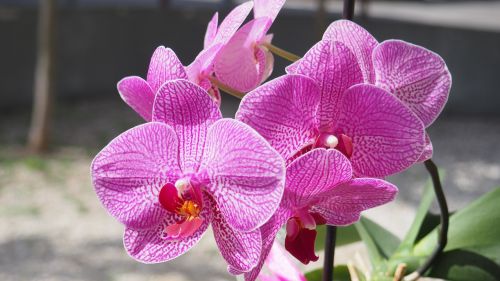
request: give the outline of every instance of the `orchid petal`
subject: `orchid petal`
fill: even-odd
[[[147,121],[151,121],[152,117],[151,118],[152,112],[154,99],[155,95],[153,91],[147,82],[141,78],[136,76],[131,76],[123,79],[118,82],[117,88],[122,99],[143,118]]]
[[[275,19],[282,8],[286,1],[287,0],[254,0],[254,18],[268,17],[269,18],[274,22]]]
[[[262,80],[265,72],[265,55],[262,50],[255,47],[264,36],[272,23],[269,18],[260,18],[251,21],[238,30],[225,46],[220,50],[215,59],[215,73],[218,79],[223,83],[232,88],[243,92],[247,92],[258,86]]]
[[[310,211],[318,213],[327,220],[327,224],[340,226],[352,224],[359,220],[360,212],[372,208],[388,203],[394,199],[398,191],[397,187],[390,183],[381,179],[367,178],[357,178],[349,182],[338,186],[332,189],[331,192],[315,205]]]
[[[218,12],[216,12],[208,24],[204,39],[204,48],[208,48],[212,43],[214,41],[217,34],[218,24]]]
[[[363,82],[362,74],[354,54],[342,43],[323,40],[312,47],[300,61],[300,63],[293,69],[295,74],[301,74],[309,77],[317,82],[321,90],[321,100],[318,114],[320,123],[320,128],[326,130],[330,129],[334,121],[338,116],[340,108],[340,102],[343,92],[351,86]]]
[[[242,232],[235,230],[228,224],[218,208],[216,202],[212,201],[213,211],[212,225],[216,242],[221,253],[224,258],[233,270],[240,272],[247,272],[256,266],[259,260],[262,244],[261,235],[258,229],[248,232]]]
[[[319,90],[316,84],[312,79],[299,75],[286,75],[266,83],[248,94],[244,97],[236,114],[237,119],[251,126],[258,132],[286,159],[290,158],[304,146],[314,143],[317,133],[317,124],[316,115],[319,102]]]
[[[206,171],[209,182],[207,187],[214,197],[227,223],[237,231],[251,231],[262,225],[270,218],[277,208],[281,199],[284,187],[284,176],[285,170],[283,158],[255,131],[243,123],[230,119],[222,119],[213,124],[208,131],[206,149],[200,171]]]
[[[427,127],[439,116],[447,101],[451,86],[451,76],[443,59],[437,54],[422,47],[398,40],[389,40],[383,42],[374,50],[373,59],[376,75],[376,85],[381,87],[394,94],[414,112],[422,121],[426,127]]]
[[[372,53],[374,49],[378,44],[377,40],[367,31],[362,27],[351,21],[347,20],[337,20],[328,27],[323,36],[323,40],[327,40],[340,42],[347,46],[352,51],[356,57],[364,78],[364,83],[374,83],[375,79],[375,74],[373,68],[372,57]]]
[[[283,200],[283,204],[289,208],[298,209],[305,207],[317,201],[327,193],[338,185],[349,181],[352,177],[352,168],[350,162],[341,152],[331,149],[327,150],[322,148],[317,148],[303,155],[292,162],[287,168],[285,190]]]
[[[253,7],[253,1],[248,1],[236,7],[228,14],[219,27],[215,39],[213,40],[213,44],[217,44],[221,43],[224,44],[228,42],[238,29],[245,20],[248,15]]]
[[[159,203],[158,196],[162,186],[169,182],[174,181],[180,172],[177,157],[178,149],[177,138],[172,129],[162,123],[147,123],[131,129],[123,133],[108,144],[94,159],[91,166],[92,179],[98,198],[111,215],[128,227],[138,229],[146,229],[157,224],[166,216],[172,216]]]
[[[295,265],[289,258],[289,256],[283,248],[278,242],[274,242],[270,252],[266,261],[268,267],[270,272],[275,276],[279,278],[280,276],[283,280],[294,281],[307,281],[304,275]]]
[[[394,96],[382,89],[372,85],[361,84],[352,87],[344,93],[341,113],[337,126],[342,133],[352,138],[353,153],[350,159],[356,176],[384,177],[404,170],[416,162],[422,153],[425,142],[425,134],[422,122],[403,104]]]
[[[220,110],[210,97],[207,92],[202,89],[198,86],[186,80],[178,80],[165,83],[158,92],[155,101],[153,109],[153,121],[162,122],[171,126],[177,134],[179,139],[179,160],[181,168],[185,173],[197,171],[201,161],[205,145],[207,131],[209,126],[222,117]]]
[[[417,161],[418,162],[423,162],[432,158],[433,154],[433,145],[428,134],[426,133],[424,150],[423,151],[420,157]]]
[[[174,51],[169,48],[165,48],[164,46],[159,46],[155,51],[151,59],[147,76],[147,81],[150,86],[152,90],[155,95],[163,83],[170,80],[179,79],[188,79],[187,75],[185,71],[184,67],[177,57]]]
[[[210,208],[203,208],[199,216],[203,221],[196,231],[189,236],[175,239],[168,237],[164,232],[167,226],[175,224],[181,219],[179,216],[167,218],[156,225],[148,229],[138,230],[126,227],[123,239],[125,248],[131,257],[143,263],[148,263],[148,264],[165,262],[173,259],[185,253],[199,242],[211,221],[211,215]],[[209,204],[208,200],[204,206]]]
[[[244,277],[245,281],[252,281],[256,280],[268,256],[276,237],[278,232],[287,221],[292,215],[292,211],[286,208],[282,208],[281,206],[270,219],[260,228],[262,239],[262,251],[260,256],[260,260],[257,266],[249,272],[245,273]]]

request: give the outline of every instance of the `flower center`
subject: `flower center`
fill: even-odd
[[[353,147],[352,138],[342,133],[337,134],[325,133],[321,133],[317,139],[314,147],[321,147],[329,149],[337,149],[347,157],[350,158],[353,152]]]
[[[200,215],[203,206],[202,203],[202,197],[200,185],[188,178],[181,178],[173,184],[169,182],[162,187],[159,194],[159,203],[167,210],[182,217],[177,223],[166,225],[163,231],[167,239],[179,239],[190,236],[200,227],[204,220]]]

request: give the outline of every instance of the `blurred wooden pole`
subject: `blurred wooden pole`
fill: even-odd
[[[35,73],[34,90],[34,99],[31,123],[28,139],[28,149],[33,152],[41,152],[47,149],[49,138],[51,113],[53,100],[55,67],[55,42],[56,14],[57,4],[56,0],[39,0],[39,10],[37,48],[37,57]]]

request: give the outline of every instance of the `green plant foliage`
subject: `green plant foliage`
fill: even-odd
[[[339,265],[341,266],[335,266],[334,271],[334,281],[349,281],[351,280],[347,266],[343,265]],[[309,281],[322,281],[323,269],[316,269],[305,274],[306,279]],[[364,281],[364,279],[359,280]]]
[[[360,241],[361,239],[358,233],[353,225],[342,227],[337,227],[336,244],[337,247]],[[318,250],[323,250],[325,245],[326,228],[325,224],[317,227],[317,236],[315,242],[315,250],[320,251]]]

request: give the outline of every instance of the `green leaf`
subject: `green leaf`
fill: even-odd
[[[360,241],[361,239],[353,225],[342,227],[341,226],[337,227],[336,243],[336,247],[337,247]],[[315,243],[315,250],[318,251],[324,249],[325,244],[326,228],[325,224],[317,227],[317,235]]]
[[[348,269],[346,265],[338,265],[340,266],[335,266],[334,271],[334,281],[351,281]],[[306,279],[309,281],[322,281],[323,269],[316,269],[305,274]],[[363,279],[359,280],[363,281]]]
[[[500,264],[500,251],[492,251],[490,247],[498,247],[500,234],[500,188],[497,188],[483,196],[462,210],[459,211],[450,218],[450,225],[448,235],[448,243],[444,251],[449,251],[457,249],[466,248],[479,254],[483,254]],[[417,243],[414,250],[415,255],[429,255],[436,245],[438,236],[438,227]]]

